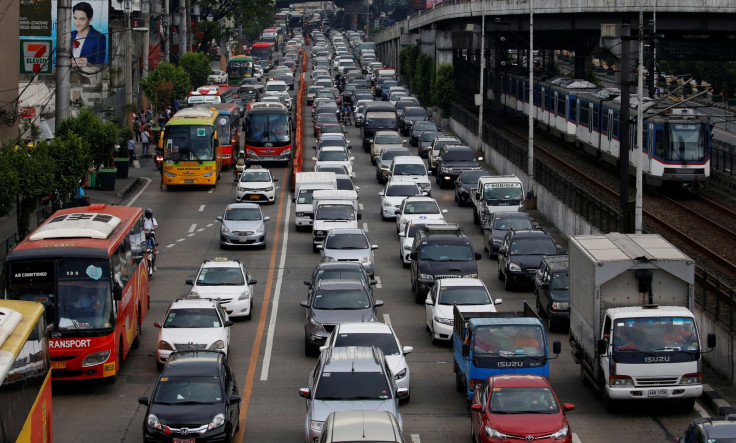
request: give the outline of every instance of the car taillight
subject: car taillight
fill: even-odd
[[[471,379],[470,384],[470,391],[474,391],[477,384],[478,385],[479,385],[483,383],[483,380],[477,379]]]

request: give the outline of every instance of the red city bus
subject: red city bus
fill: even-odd
[[[244,125],[245,137],[244,144],[247,164],[272,161],[276,161],[288,163],[291,159],[292,151],[292,121],[289,112],[285,106],[279,103],[253,102],[247,106]]]
[[[231,103],[233,102],[233,91],[229,85],[221,84],[216,85],[207,85],[201,86],[195,90],[190,92],[187,98],[187,106],[193,106],[199,104]]]
[[[139,345],[141,326],[150,304],[145,254],[146,244],[143,226],[143,212],[141,208],[93,204],[89,206],[59,210],[16,246],[7,256],[4,271],[5,299],[38,301],[45,306],[45,316],[49,337],[49,346],[53,380],[76,380],[100,378],[113,384],[122,362],[132,347]]]
[[[266,42],[262,41],[253,44],[250,49],[251,55],[255,61],[268,60],[270,66],[272,66],[272,56],[274,44],[273,42]]]
[[[238,107],[235,103],[223,103],[225,104],[199,105],[217,110],[219,114],[215,122],[215,130],[217,131],[222,158],[222,167],[234,164],[240,148],[240,111]]]

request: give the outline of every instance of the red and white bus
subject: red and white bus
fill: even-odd
[[[250,48],[250,53],[254,60],[259,61],[264,60],[268,60],[270,66],[272,66],[272,56],[274,48],[274,42],[268,42],[262,41],[253,44]]]
[[[86,207],[63,209],[55,213],[14,248],[7,256],[4,271],[5,299],[37,301],[45,306],[45,318],[48,329],[52,376],[53,380],[76,380],[101,378],[113,384],[120,369],[120,363],[139,342],[142,322],[149,308],[149,288],[145,257],[146,247],[142,208],[93,204]]]
[[[248,105],[244,121],[245,138],[244,145],[247,164],[275,161],[288,163],[291,159],[292,151],[292,121],[289,112],[286,107],[279,103],[261,103],[255,102]]]
[[[225,103],[223,104],[201,105],[218,110],[219,115],[215,122],[215,130],[217,131],[222,158],[222,166],[225,167],[235,164],[240,147],[240,112],[238,106],[234,103]]]
[[[187,106],[192,106],[200,104],[231,103],[233,102],[233,93],[231,88],[229,85],[221,84],[215,85],[207,85],[201,86],[195,90],[190,92],[187,98]]]

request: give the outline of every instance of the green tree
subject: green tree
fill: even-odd
[[[17,172],[14,168],[10,160],[15,148],[13,145],[3,145],[0,149],[0,214],[4,216],[12,209],[16,202],[18,190],[18,181]]]
[[[17,174],[18,205],[17,210],[17,227],[20,238],[24,238],[29,231],[31,213],[36,208],[40,198],[53,193],[54,189],[55,163],[49,152],[51,144],[43,140],[33,147],[21,146],[13,150],[9,158],[11,164]]]
[[[50,143],[49,156],[53,159],[54,167],[53,188],[61,190],[71,190],[77,187],[79,183],[87,173],[87,169],[91,162],[91,156],[87,147],[82,139],[78,134],[70,133],[63,137],[57,137]]]
[[[457,97],[457,93],[455,85],[454,70],[454,66],[447,64],[441,64],[437,70],[434,86],[432,89],[433,101],[442,111],[442,116],[446,118],[449,114],[452,101]]]
[[[205,53],[199,52],[188,52],[179,59],[178,65],[188,73],[191,85],[194,89],[207,83],[207,78],[211,71],[211,62]]]
[[[181,67],[175,65],[167,62],[161,62],[154,70],[150,72],[147,78],[141,80],[140,85],[146,95],[154,104],[157,110],[161,110],[172,103],[173,99],[184,99],[187,95],[191,88],[191,85],[189,73]]]
[[[60,124],[59,129],[56,133],[57,138],[69,138],[72,134],[78,136],[82,144],[81,149],[88,154],[85,156],[80,154],[79,161],[89,159],[95,165],[99,167],[112,164],[113,152],[117,139],[117,129],[113,122],[104,122],[88,108],[82,108],[76,116],[69,117]],[[90,166],[89,160],[78,166],[85,168]]]
[[[220,41],[222,37],[229,37],[233,31],[229,28],[221,29],[220,21],[225,18],[233,20],[245,29],[254,29],[253,25],[258,24],[258,33],[272,20],[276,8],[274,0],[199,0],[197,3],[202,10],[209,10],[212,17],[211,25],[200,26],[201,21],[197,26],[197,33],[201,33],[199,52],[206,52],[209,42],[213,39]]]
[[[413,92],[415,92],[420,102],[423,106],[428,107],[433,104],[433,99],[431,91],[432,82],[435,76],[435,62],[431,57],[421,51],[416,58],[416,59],[412,73],[411,86]]]
[[[413,90],[415,86],[411,84],[411,78],[413,74],[417,58],[420,52],[419,48],[414,45],[409,45],[400,51],[399,56],[399,73]]]

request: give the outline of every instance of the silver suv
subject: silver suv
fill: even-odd
[[[409,395],[407,388],[398,388],[382,351],[376,347],[359,346],[355,347],[342,347],[326,348],[321,352],[319,360],[308,379],[308,387],[299,389],[299,395],[306,399],[305,434],[305,442],[312,443],[320,438],[325,420],[331,412],[350,410],[374,410],[391,412],[396,417],[400,431],[403,431],[403,421],[399,409],[399,400]]]

